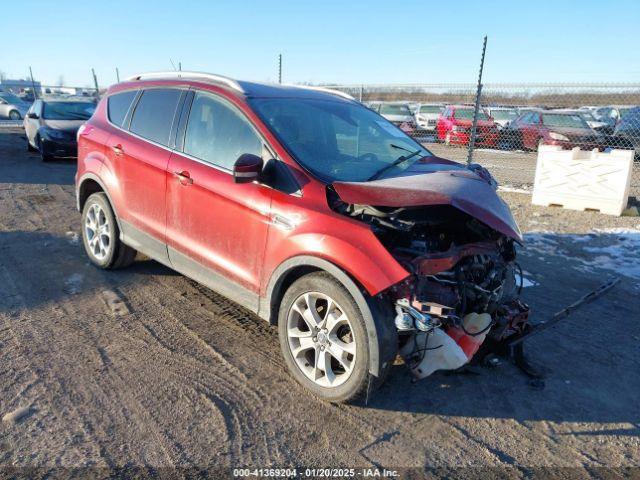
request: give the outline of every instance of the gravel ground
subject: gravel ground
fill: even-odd
[[[370,402],[341,407],[320,402],[297,385],[286,372],[275,330],[237,305],[154,262],[140,258],[130,269],[106,273],[90,266],[81,247],[79,214],[74,210],[73,177],[76,163],[62,160],[43,165],[35,154],[27,154],[21,131],[0,130],[0,417],[0,476],[110,478],[115,468],[132,476],[183,477],[202,475],[225,479],[233,467],[345,467],[398,469],[405,478],[490,477],[528,478],[542,473],[566,478],[605,477],[638,474],[640,465],[640,393],[638,253],[638,220],[530,206],[526,194],[504,193],[528,238],[519,255],[529,286],[522,296],[533,307],[533,321],[541,321],[601,283],[615,271],[623,272],[623,281],[608,294],[526,345],[529,357],[547,373],[544,387],[533,384],[508,361],[467,374],[437,374],[414,384],[403,366],[394,367],[390,379]],[[625,231],[592,232],[617,227]]]

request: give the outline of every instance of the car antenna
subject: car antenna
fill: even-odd
[[[484,38],[481,59],[477,87],[472,128],[468,146],[467,166],[471,164],[473,160],[473,151],[475,143],[478,116],[482,86],[482,77],[487,41],[487,37],[485,34]]]

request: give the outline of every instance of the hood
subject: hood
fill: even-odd
[[[454,124],[459,126],[468,127],[472,127],[473,121],[474,120],[464,119],[454,119]],[[491,120],[478,120],[477,123],[477,127],[491,127],[495,125],[495,122]]]
[[[522,241],[522,235],[507,205],[488,182],[475,173],[459,164],[435,157],[429,157],[423,161],[415,163],[400,176],[366,182],[336,182],[332,184],[339,197],[346,203],[368,205],[382,207],[408,207],[438,205],[450,205],[477,219],[497,231],[518,241]]]
[[[47,127],[56,130],[71,132],[76,132],[82,124],[86,122],[86,120],[51,120],[43,119],[43,124]]]
[[[595,136],[599,135],[590,128],[570,127],[547,127],[550,132],[556,132],[564,135],[570,138],[580,138],[588,136]]]

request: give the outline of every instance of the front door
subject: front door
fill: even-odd
[[[264,251],[269,222],[272,189],[257,183],[235,184],[232,174],[233,165],[241,154],[248,153],[262,156],[263,142],[250,123],[238,109],[222,98],[210,93],[196,91],[185,130],[183,152],[173,152],[168,167],[167,196],[167,242],[170,261],[175,269],[235,300],[251,309],[257,309],[257,305]]]

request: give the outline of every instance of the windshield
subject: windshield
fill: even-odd
[[[581,115],[577,114],[543,114],[542,117],[544,125],[548,126],[557,127],[580,128],[588,128],[588,126]]]
[[[0,94],[0,98],[4,99],[6,101],[11,104],[18,105],[25,103],[21,98],[11,93],[5,92],[1,92]]]
[[[436,105],[423,105],[419,107],[419,113],[437,113],[437,114],[441,113],[441,107]]]
[[[454,116],[457,119],[462,119],[473,120],[474,114],[474,109],[456,109]],[[478,110],[478,120],[487,120],[488,118],[486,114],[483,110]]]
[[[514,119],[518,116],[516,111],[514,110],[492,110],[491,115],[494,119],[499,120],[509,120]]]
[[[287,98],[281,99],[250,99],[253,108],[301,165],[327,183],[335,181],[365,181],[383,168],[398,160],[400,156],[408,156],[413,152],[420,152],[409,160],[385,171],[384,178],[404,170],[414,162],[425,156],[432,156],[430,152],[384,118],[359,104],[326,100]]]
[[[401,104],[382,104],[380,109],[380,113],[384,115],[397,115],[410,116],[411,112],[407,105]]]
[[[86,120],[90,118],[94,111],[96,106],[94,103],[86,102],[50,102],[44,103],[43,114],[41,118],[51,120]]]

